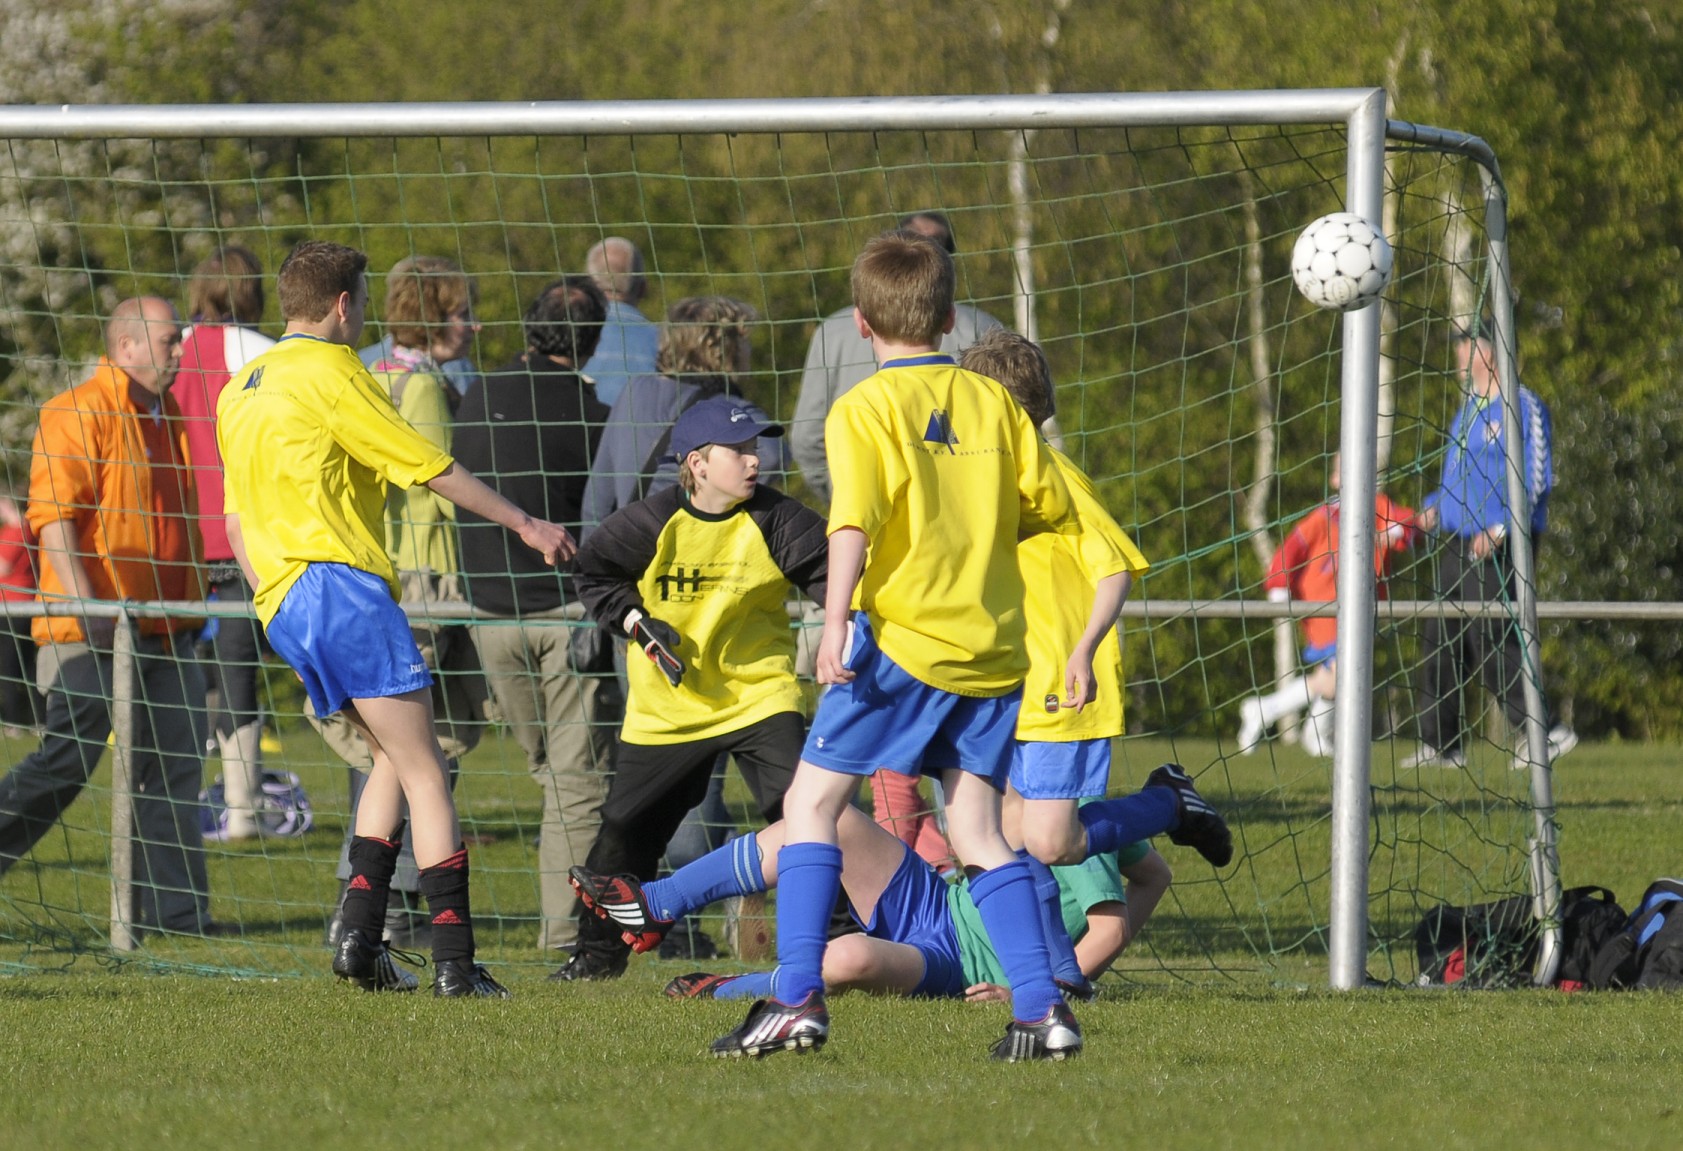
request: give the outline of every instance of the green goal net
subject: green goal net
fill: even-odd
[[[1349,141],[1342,115],[1304,115],[1288,94],[1257,93],[1227,120],[1165,100],[1163,116],[1025,115],[1005,101],[980,124],[928,127],[916,101],[861,102],[830,115],[825,101],[770,105],[766,127],[724,125],[726,106],[678,105],[626,130],[608,109],[564,109],[552,128],[486,123],[496,106],[299,110],[283,126],[223,122],[224,109],[123,110],[123,117],[0,120],[0,442],[13,501],[29,499],[32,439],[41,402],[87,377],[113,304],[134,294],[161,294],[183,310],[190,271],[221,245],[256,253],[272,286],[261,330],[280,335],[272,272],[300,239],[336,239],[370,254],[370,342],[380,337],[385,272],[406,256],[447,256],[475,279],[480,332],[469,358],[484,371],[507,363],[523,349],[521,316],[538,291],[609,235],[630,238],[645,256],[649,318],[690,296],[730,296],[753,306],[747,394],[779,419],[795,419],[808,346],[820,319],[849,304],[847,272],[861,243],[914,210],[944,213],[956,238],[960,299],[1043,343],[1059,387],[1055,435],[1152,561],[1125,622],[1128,735],[1117,744],[1112,790],[1133,789],[1162,761],[1182,762],[1234,824],[1237,862],[1217,875],[1190,853],[1164,846],[1177,875],[1170,896],[1116,968],[1123,980],[1325,982],[1329,925],[1332,759],[1309,754],[1289,718],[1249,755],[1236,745],[1241,703],[1298,671],[1296,625],[1271,612],[1262,586],[1269,556],[1297,520],[1326,499],[1342,414],[1341,323],[1294,291],[1287,262],[1300,229],[1346,203]],[[259,667],[266,768],[295,775],[313,810],[309,831],[204,845],[210,913],[242,934],[217,937],[143,930],[135,948],[113,947],[114,790],[107,753],[80,796],[22,858],[0,860],[0,963],[30,970],[110,962],[232,973],[321,972],[349,806],[347,767],[306,719],[296,678],[272,659]],[[1371,654],[1374,713],[1368,855],[1368,968],[1378,979],[1413,979],[1412,928],[1427,907],[1526,892],[1534,813],[1527,774],[1510,770],[1512,739],[1499,717],[1474,722],[1481,735],[1465,771],[1409,771],[1421,658],[1420,617],[1381,613]],[[1459,151],[1397,141],[1386,155],[1383,227],[1396,249],[1396,275],[1381,304],[1378,454],[1383,488],[1413,508],[1433,487],[1461,394],[1450,337],[1487,307],[1491,278],[1484,172]],[[456,794],[473,857],[479,945],[500,963],[552,967],[561,957],[540,948],[539,791],[523,748],[493,711],[472,713]],[[1430,599],[1432,551],[1402,554],[1389,590],[1396,600]],[[28,710],[12,712],[0,760],[10,771],[38,748]],[[758,813],[732,770],[721,834],[757,827]],[[794,467],[780,481],[822,509],[821,498]],[[26,686],[13,666],[8,706],[27,708]],[[202,766],[207,789],[222,773],[214,740]]]

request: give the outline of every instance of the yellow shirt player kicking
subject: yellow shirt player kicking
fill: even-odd
[[[374,763],[359,805],[341,938],[332,964],[335,974],[369,991],[414,991],[418,980],[396,967],[380,934],[402,831],[400,800],[408,800],[422,888],[432,917],[436,996],[506,997],[509,993],[476,963],[468,891],[468,862],[433,721],[429,673],[397,601],[398,582],[384,543],[387,484],[428,486],[435,494],[515,532],[550,563],[571,558],[577,547],[565,529],[528,515],[468,473],[400,417],[353,350],[361,334],[367,302],[366,255],[341,245],[310,240],[295,247],[278,272],[278,291],[287,334],[228,383],[218,402],[217,433],[226,468],[227,531],[234,551],[255,591],[255,608],[273,647],[298,673],[319,716],[341,711],[368,743]]]
[[[1030,669],[1018,720],[1009,782],[1022,797],[1021,834],[1039,895],[1054,972],[1061,986],[1081,996],[1091,991],[1062,923],[1058,885],[1048,865],[1073,865],[1167,832],[1173,842],[1194,846],[1217,867],[1231,861],[1231,835],[1222,817],[1196,792],[1189,777],[1174,764],[1153,770],[1144,789],[1135,795],[1083,804],[1079,800],[1104,796],[1108,790],[1112,740],[1123,733],[1123,685],[1121,651],[1116,626],[1134,577],[1148,569],[1145,557],[1104,508],[1090,479],[1065,455],[1049,448],[1068,485],[1081,523],[1076,533],[1043,533],[1025,538],[1016,549],[1024,583]],[[1019,402],[1036,428],[1056,414],[1051,371],[1039,346],[1017,333],[998,330],[985,334],[961,356],[962,367],[998,381]]]

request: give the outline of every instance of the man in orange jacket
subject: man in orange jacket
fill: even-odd
[[[40,592],[45,602],[203,599],[202,551],[180,408],[168,393],[181,361],[181,326],[174,307],[162,298],[125,299],[113,310],[105,331],[106,353],[88,380],[43,404],[33,446],[28,521],[40,541]],[[191,646],[203,620],[171,618],[140,621],[136,655],[139,731],[133,758],[138,923],[187,935],[212,933],[198,799],[205,743],[204,680]],[[56,615],[35,618],[32,632],[40,650],[38,677],[47,690],[46,731],[39,748],[0,779],[0,872],[24,857],[81,792],[101,756],[111,724],[113,618]]]

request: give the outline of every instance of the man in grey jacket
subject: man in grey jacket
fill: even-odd
[[[795,411],[789,432],[789,450],[814,494],[828,503],[831,487],[824,437],[824,422],[831,407],[838,398],[877,370],[869,342],[861,339],[853,320],[853,308],[850,304],[824,319],[809,344]],[[1003,326],[996,319],[971,305],[956,304],[954,328],[942,339],[941,350],[956,357],[987,331]],[[951,255],[956,249],[947,217],[935,212],[919,212],[901,218],[898,227],[932,238]]]

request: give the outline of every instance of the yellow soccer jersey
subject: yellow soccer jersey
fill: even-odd
[[[1065,742],[1118,737],[1123,731],[1123,682],[1120,644],[1114,628],[1109,630],[1093,656],[1096,698],[1079,712],[1059,706],[1065,697],[1065,671],[1069,655],[1087,627],[1098,580],[1123,572],[1142,574],[1149,566],[1143,554],[1104,508],[1090,479],[1065,456],[1053,449],[1079,514],[1080,532],[1076,536],[1043,532],[1020,542],[1016,552],[1026,589],[1027,646],[1031,664],[1017,726],[1017,740],[1041,742]]]
[[[794,499],[765,487],[726,513],[700,512],[675,485],[613,513],[588,539],[577,560],[577,593],[601,625],[617,631],[632,608],[672,626],[680,636],[678,654],[687,667],[675,687],[635,647],[627,652],[629,693],[622,737],[627,742],[646,746],[682,743],[733,733],[779,713],[800,711],[803,697],[794,671],[795,641],[786,605],[791,583],[821,600],[825,590],[827,543],[822,518]]]
[[[959,369],[947,355],[933,354],[895,360],[838,399],[826,422],[826,444],[834,487],[828,531],[858,527],[869,539],[868,558],[853,604],[869,614],[881,649],[917,680],[946,691],[973,696],[1003,696],[1023,682],[1030,663],[1024,644],[1023,583],[1016,557],[1018,536],[1045,530],[1074,532],[1079,526],[1067,484],[1028,416],[996,381]]]
[[[254,608],[265,625],[272,619],[291,586],[311,562],[339,562],[383,577],[396,595],[399,587],[385,544],[386,484],[414,486],[440,475],[453,460],[401,418],[351,348],[309,336],[292,335],[249,363],[224,389],[218,404],[217,433],[225,465],[226,511],[238,514],[246,554],[259,579]]]

